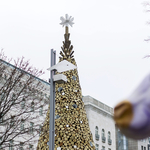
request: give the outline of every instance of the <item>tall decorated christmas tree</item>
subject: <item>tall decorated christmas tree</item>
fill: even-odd
[[[68,71],[62,73],[67,76],[67,82],[62,84],[56,84],[55,89],[56,93],[55,94],[55,150],[71,150],[75,149],[84,150],[95,150],[95,148],[91,132],[89,127],[85,109],[84,108],[84,103],[82,100],[82,95],[77,69],[76,69]],[[62,22],[60,24],[64,26],[65,26],[65,32],[64,36],[65,40],[63,42],[63,46],[61,47],[62,51],[60,53],[60,62],[64,60],[66,60],[75,65],[76,65],[76,63],[73,54],[74,53],[73,48],[69,39],[70,35],[68,31],[68,25],[72,26],[73,22],[73,18],[66,15],[66,18],[62,17],[61,18]],[[44,124],[39,140],[37,148],[37,150],[49,150],[48,142],[49,140],[49,113],[48,111]],[[58,74],[57,71],[56,74]]]

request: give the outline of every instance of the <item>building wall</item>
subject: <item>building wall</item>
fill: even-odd
[[[137,149],[138,150],[138,140],[129,139],[128,137],[128,146],[129,150],[136,150]],[[139,150],[140,150],[140,149],[139,148]]]
[[[99,101],[95,99],[90,96],[84,96],[83,99],[88,120],[90,129],[93,136],[94,143],[100,146],[99,147],[99,148],[95,150],[103,150],[103,147],[105,147],[105,150],[150,150],[150,138],[148,138],[141,140],[136,140],[130,139],[124,136],[120,131],[115,125],[115,123],[113,119],[113,108],[110,107]],[[105,131],[106,142],[102,142],[102,129],[106,130]],[[96,140],[95,135],[95,129],[96,125],[98,128],[99,140]],[[108,143],[108,133],[110,130],[112,143],[110,146]]]
[[[24,128],[30,128],[30,124],[29,120],[34,123],[33,129],[34,127],[40,129],[40,125],[42,127],[46,117],[46,113],[48,108],[49,102],[49,97],[48,99],[49,95],[49,85],[45,85],[46,88],[47,86],[47,91],[43,91],[43,94],[47,94],[48,97],[44,99],[42,99],[41,104],[43,104],[44,108],[43,106],[43,113],[42,115],[39,113],[40,109],[30,113],[30,118],[28,119],[28,123],[24,122]],[[26,133],[28,134],[21,136],[23,135],[19,135],[13,140],[18,141],[17,143],[15,142],[13,142],[13,145],[18,144],[21,140],[21,142],[25,140],[26,142],[29,138],[29,143],[28,141],[26,145],[23,145],[24,150],[31,150],[29,147],[29,145],[32,145],[32,150],[35,150],[36,150],[36,149],[38,142],[40,134],[39,131],[33,131],[32,135],[31,133]],[[1,122],[0,127],[0,132],[3,131],[3,126],[4,126]],[[11,115],[15,114],[14,110],[13,109],[10,113]],[[18,148],[17,149],[18,145],[17,147],[13,147],[13,150],[17,150]],[[8,147],[6,148],[4,149],[6,150],[12,150]],[[20,131],[20,126],[18,126],[18,127]],[[31,137],[33,137],[34,135],[34,138],[31,139]],[[22,116],[23,117],[25,114],[22,115]],[[20,106],[21,108],[21,105]],[[36,127],[37,126],[39,127]]]
[[[115,124],[112,117],[113,117],[113,109],[110,107],[89,96],[84,96],[83,99],[88,120],[89,124],[93,137],[95,144],[99,145],[99,150],[103,149],[105,146],[105,150],[116,150],[115,132]],[[95,129],[96,125],[98,128],[99,140],[96,140],[95,135]],[[110,138],[112,141],[110,146],[108,143],[108,132],[112,133],[111,134],[111,138]],[[105,133],[105,141],[106,142],[102,141],[102,129],[104,129]]]
[[[147,139],[138,140],[138,145],[137,143],[138,149],[138,150],[150,150],[150,138],[145,138]],[[142,149],[142,148],[143,148],[144,149]]]
[[[9,147],[11,141],[11,137],[9,137],[8,142],[8,146],[3,149],[8,150],[15,150],[19,149],[20,143],[21,142],[29,140],[26,145],[24,143],[23,145],[23,149],[26,150],[32,149],[28,147],[30,146],[28,145],[33,145],[32,150],[34,150],[36,149],[39,138],[40,132],[39,134],[40,128],[40,126],[42,126],[46,116],[47,110],[49,105],[50,87],[49,83],[40,79],[36,77],[34,77],[34,81],[32,83],[32,90],[33,88],[39,91],[35,93],[38,94],[33,96],[33,95],[26,97],[28,99],[25,99],[25,108],[24,108],[21,107],[21,103],[19,103],[16,105],[12,106],[10,110],[4,117],[7,118],[7,115],[10,119],[10,116],[14,116],[17,114],[22,112],[21,117],[19,118],[23,118],[27,116],[28,114],[28,120],[27,118],[25,122],[24,120],[24,128],[29,129],[30,129],[30,123],[34,123],[33,128],[33,133],[29,132],[26,133],[22,135],[20,134],[16,137],[13,140],[12,144],[12,148]],[[0,88],[3,87],[4,83],[8,80],[8,77],[12,74],[9,74],[9,71],[14,68],[16,67],[8,63],[5,64],[5,61],[3,61],[3,65],[7,65],[7,70],[3,72],[5,72],[6,73],[1,76],[0,77]],[[9,122],[2,123],[4,122],[0,120],[0,142],[1,144],[3,132],[7,130],[5,129],[6,123],[9,124],[11,123]],[[34,99],[34,108],[36,107],[33,112],[23,113],[25,109],[29,110],[31,107],[31,103]],[[23,79],[22,77],[21,80],[22,85],[24,85],[26,80],[25,79],[25,78],[30,75],[28,73],[24,71],[25,75]],[[15,93],[15,91],[17,91],[19,87],[19,82],[16,87],[12,89],[12,93],[16,94]],[[19,123],[17,127],[17,124],[15,127],[16,131],[20,132],[21,127]],[[40,113],[40,106],[42,106],[43,113]],[[2,101],[2,96],[0,93],[0,101]],[[22,97],[21,96],[25,93],[21,93],[23,94],[17,99],[22,99]],[[36,86],[38,82],[40,82],[38,87]],[[19,119],[17,120],[14,120],[16,123]],[[12,94],[9,94],[9,98],[11,95]],[[18,68],[18,72],[20,71]],[[1,150],[1,146],[0,144],[0,148]],[[27,90],[26,93],[28,92]],[[13,128],[12,126],[12,128],[11,131]],[[33,137],[32,139],[30,138]]]

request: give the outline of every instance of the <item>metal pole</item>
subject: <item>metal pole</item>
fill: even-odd
[[[55,82],[53,80],[53,76],[55,73],[55,71],[50,71],[50,112],[49,117],[50,115],[49,124],[49,150],[54,150],[54,146],[55,138],[54,133],[55,135]],[[51,67],[56,64],[56,51],[53,51],[53,49],[51,49]]]

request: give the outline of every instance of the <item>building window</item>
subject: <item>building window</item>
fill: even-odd
[[[7,80],[7,76],[8,75],[4,74],[4,79]]]
[[[33,134],[33,129],[34,123],[32,122],[30,122],[30,134]]]
[[[40,116],[44,115],[43,114],[43,106],[40,106],[39,113]]]
[[[41,92],[41,98],[43,96],[43,92]]]
[[[144,150],[146,150],[146,147],[144,147]]]
[[[23,98],[21,102],[21,109],[24,109],[25,105],[25,99]]]
[[[9,143],[9,150],[13,150],[13,140],[10,140]]]
[[[29,150],[33,150],[33,145],[30,144],[29,146]]]
[[[32,102],[31,105],[31,112],[34,112],[34,102]]]
[[[3,101],[5,98],[5,94],[3,92],[1,95],[1,100]]]
[[[48,98],[47,94],[44,94],[44,97],[45,99]]]
[[[95,130],[95,134],[98,134],[98,127],[96,125]]]
[[[143,146],[141,146],[141,150],[143,150]]]
[[[15,103],[16,95],[14,92],[12,95],[11,105],[13,105]]]
[[[110,130],[108,133],[108,144],[111,145],[112,144],[111,135]]]
[[[96,144],[96,150],[99,150],[99,144]]]
[[[14,121],[14,116],[11,116],[10,124],[10,128],[14,126],[15,120]]]
[[[13,101],[16,97],[16,94],[14,92],[12,95],[12,99]]]
[[[4,122],[3,121],[3,115],[4,114],[0,113],[0,123]]]
[[[39,135],[40,135],[42,130],[42,126],[40,124],[39,126]]]
[[[23,131],[24,129],[24,120],[21,120],[20,126],[20,130]]]
[[[20,145],[19,150],[24,150],[23,147],[23,142],[20,142]]]
[[[102,142],[105,143],[106,139],[105,135],[105,131],[106,130],[102,129]]]
[[[0,149],[3,147],[1,146],[2,144],[2,137],[0,137]]]
[[[105,131],[106,130],[102,129],[102,136],[105,137]]]
[[[111,150],[109,147],[108,150]]]
[[[105,148],[106,147],[102,146],[102,150],[105,150]]]
[[[111,139],[111,134],[109,130],[108,135],[108,139]]]
[[[99,140],[98,127],[96,125],[95,130],[95,139],[98,140]]]
[[[22,87],[22,82],[19,82],[19,87]]]

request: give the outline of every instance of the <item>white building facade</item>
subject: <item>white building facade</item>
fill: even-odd
[[[97,100],[89,96],[84,96],[83,99],[85,107],[89,124],[89,126],[91,130],[93,137],[94,142],[96,147],[96,150],[116,150],[116,142],[115,124],[113,118],[113,108],[112,108]]]
[[[138,150],[150,150],[150,138],[145,138],[147,139],[139,140],[138,143]]]
[[[136,140],[130,139],[124,136],[120,131],[115,125],[115,123],[113,119],[113,108],[110,107],[99,101],[95,99],[90,96],[84,96],[83,99],[88,120],[90,129],[93,136],[93,138],[96,148],[96,150],[150,150],[150,138],[148,138],[140,140]]]

